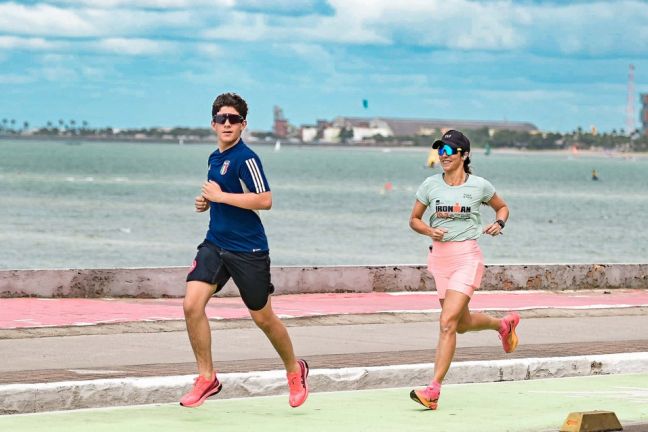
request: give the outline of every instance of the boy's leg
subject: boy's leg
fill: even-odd
[[[198,407],[209,397],[219,393],[222,387],[213,368],[211,352],[211,333],[209,323],[205,311],[205,307],[210,297],[214,293],[216,286],[205,282],[195,281],[188,281],[185,298],[183,304],[187,329],[192,348],[196,359],[199,375],[194,382],[193,388],[183,395],[180,401],[181,405],[187,407]]]
[[[270,297],[265,305],[261,310],[250,310],[250,315],[258,327],[264,332],[275,349],[281,358],[283,362],[287,372],[298,372],[300,368],[295,357],[292,343],[286,328],[282,321],[277,316],[272,309]]]
[[[270,265],[270,259],[268,253],[240,253],[224,252],[221,256],[225,266],[238,288],[242,299],[255,323],[266,335],[281,358],[287,371],[292,372],[299,372],[299,366],[295,357],[291,340],[284,325],[274,312],[271,305],[270,295],[275,291],[271,282]]]
[[[308,396],[309,392],[307,380],[309,369],[308,365],[304,359],[297,360],[295,357],[291,340],[285,326],[272,310],[270,297],[265,306],[259,310],[250,310],[250,314],[257,325],[266,335],[281,358],[286,369],[289,388],[289,403],[293,408],[298,407],[304,403]]]
[[[286,371],[290,391],[289,402],[292,407],[303,405],[309,394],[307,380],[309,369],[306,361],[296,359],[291,340],[284,325],[274,312],[271,305],[270,295],[275,291],[271,282],[270,267],[270,259],[267,253],[228,253],[222,255],[223,259],[228,270],[235,282],[254,322],[265,334],[283,361]]]
[[[207,379],[211,379],[213,374],[213,366],[211,348],[211,331],[205,309],[207,303],[216,290],[216,286],[200,281],[188,281],[186,289],[186,293],[183,304],[186,325],[190,341],[196,360],[199,374]]]

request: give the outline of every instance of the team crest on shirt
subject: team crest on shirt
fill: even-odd
[[[221,168],[220,173],[221,175],[225,175],[227,171],[230,164],[230,162],[229,160],[225,160]]]

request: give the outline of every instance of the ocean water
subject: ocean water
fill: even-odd
[[[74,145],[58,142],[0,141],[0,269],[137,267],[189,265],[207,229],[208,213],[195,214],[192,203],[206,174],[208,156],[216,147],[212,145],[189,145],[114,143],[85,143]],[[262,159],[273,193],[273,209],[261,213],[269,240],[273,265],[345,265],[424,264],[429,240],[409,229],[408,222],[418,184],[436,171],[423,167],[428,152],[423,149],[379,149],[284,147],[278,153],[270,146],[253,146]],[[487,157],[476,151],[472,164],[475,174],[488,178],[509,205],[512,214],[503,236],[481,238],[486,263],[589,263],[648,262],[648,158],[594,157],[531,153],[507,154],[495,152]],[[495,219],[492,209],[483,207],[485,222]],[[594,167],[602,180],[595,182],[589,178]],[[386,182],[393,184],[393,190],[383,190]]]

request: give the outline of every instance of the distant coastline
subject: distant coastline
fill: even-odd
[[[177,138],[141,137],[136,138],[95,136],[54,136],[32,135],[0,135],[0,141],[29,141],[38,142],[49,141],[77,145],[87,142],[125,144],[141,143],[146,144],[193,145],[216,145],[215,136],[208,139],[184,138]],[[583,156],[590,157],[635,158],[648,158],[648,152],[634,151],[622,151],[599,148],[593,149],[579,149],[577,155],[570,149],[534,149],[511,147],[499,147],[491,149],[493,153],[510,155],[533,154],[554,155],[558,156],[575,157]],[[397,142],[383,143],[349,142],[345,143],[337,142],[305,142],[287,139],[281,140],[282,146],[287,147],[369,149],[384,151],[396,150],[400,151],[407,150],[425,152],[430,150],[430,145],[414,145],[409,141],[401,144]],[[252,145],[275,146],[276,139],[266,140],[247,137],[246,142]],[[474,144],[473,153],[482,155],[485,148]]]

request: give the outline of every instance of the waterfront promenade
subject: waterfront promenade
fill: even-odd
[[[0,349],[4,354],[4,361],[0,367],[0,392],[4,397],[4,413],[173,401],[190,383],[195,367],[182,320],[181,299],[48,299],[18,298],[0,300],[3,316],[0,326]],[[519,331],[521,345],[512,355],[504,355],[495,331],[459,335],[456,361],[461,362],[483,362],[469,378],[477,382],[498,380],[503,367],[512,367],[509,379],[525,379],[546,376],[588,375],[596,372],[589,363],[567,359],[582,356],[648,352],[648,334],[641,329],[648,328],[648,290],[634,290],[551,292],[485,292],[475,294],[473,308],[499,314],[509,310],[518,310],[523,318]],[[382,387],[424,383],[431,369],[437,337],[439,311],[435,293],[375,293],[313,294],[274,296],[273,303],[290,329],[298,354],[307,358],[314,369],[388,368],[400,365],[417,365],[414,369],[395,372],[391,378],[380,377],[366,383],[358,382],[358,376],[338,377],[339,389]],[[280,361],[261,332],[253,326],[239,298],[213,299],[208,311],[212,322],[216,367],[224,374],[233,374],[233,381],[242,379],[235,374],[261,373],[281,369]],[[222,398],[255,395],[279,394],[285,391],[282,377],[278,382],[244,390],[237,384]],[[156,380],[172,379],[172,383],[150,396],[146,390],[127,392],[125,388],[138,388],[137,379],[149,378],[147,385],[155,387]],[[33,394],[45,395],[48,391],[56,392],[58,398],[35,403]],[[532,363],[538,358],[558,358],[546,372],[546,365]],[[327,391],[325,380],[314,386],[314,391]],[[75,388],[66,401],[63,388]],[[518,362],[507,366],[499,365],[497,361]],[[453,382],[467,382],[457,375]],[[111,381],[105,386],[96,383],[102,380]],[[20,389],[23,397],[11,392]]]
[[[365,410],[368,401],[389,406],[394,420],[422,430],[420,419],[410,425],[399,412],[423,414],[407,398],[407,388],[426,384],[431,374],[438,329],[439,306],[435,291],[373,291],[358,285],[358,291],[273,295],[273,306],[288,326],[298,354],[309,361],[313,396],[304,410],[284,410],[286,387],[280,361],[260,330],[254,327],[239,297],[214,298],[206,310],[212,324],[215,362],[225,389],[202,409],[185,412],[172,405],[191,384],[196,368],[184,328],[181,298],[32,298],[0,298],[0,349],[5,360],[0,365],[0,413],[9,414],[142,404],[172,404],[130,411],[136,424],[156,424],[156,418],[167,418],[169,431],[190,423],[208,427],[213,419],[207,412],[215,412],[229,427],[238,423],[228,416],[241,410],[253,419],[263,415],[269,406],[278,413],[268,424],[271,431],[287,422],[314,421],[325,430],[338,415],[322,417],[320,411],[329,409],[328,404],[346,402],[351,410]],[[453,415],[466,411],[452,397],[464,398],[461,386],[474,384],[476,394],[495,392],[505,398],[508,391],[482,387],[502,381],[521,386],[512,393],[533,396],[526,402],[540,408],[545,401],[542,391],[562,392],[559,377],[635,374],[640,396],[645,399],[644,376],[648,371],[648,287],[611,288],[601,281],[615,281],[609,276],[619,271],[611,266],[608,273],[595,275],[599,289],[537,289],[477,292],[470,306],[498,315],[516,309],[523,317],[519,330],[521,344],[514,354],[504,354],[495,331],[459,335],[456,361],[448,377],[448,401],[442,422],[452,431]],[[634,408],[634,397],[621,379],[603,384],[582,384],[572,380],[568,392],[578,393],[591,386],[612,386],[600,395],[607,403],[588,405],[592,410],[618,406],[628,421],[648,421],[648,413]],[[124,427],[117,418],[126,417],[117,411],[109,416],[91,412],[47,417],[55,429],[58,421],[80,429],[86,421],[98,422],[99,430]],[[550,420],[533,409],[528,414],[529,426],[559,424],[568,412],[554,412]],[[0,424],[28,431],[32,420],[19,416],[1,416]],[[571,397],[561,407],[581,408]],[[359,393],[325,393],[350,390],[365,390]],[[386,422],[383,430],[393,430],[395,423]],[[634,280],[639,277],[626,271],[624,277]],[[470,408],[471,417],[485,415]],[[493,419],[493,428],[505,424]],[[391,278],[386,269],[381,277]]]

